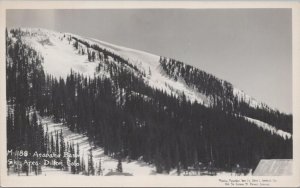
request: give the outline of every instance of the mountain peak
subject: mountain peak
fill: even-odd
[[[277,111],[269,107],[265,104],[254,99],[241,90],[236,88],[230,83],[189,65],[170,58],[163,57],[146,52],[116,45],[96,39],[84,37],[70,33],[64,33],[38,28],[21,28],[22,33],[22,40],[37,50],[44,57],[44,69],[47,73],[57,77],[66,78],[69,73],[72,70],[86,76],[92,77],[99,74],[105,77],[111,77],[107,71],[96,72],[98,65],[105,65],[105,63],[112,63],[119,67],[126,68],[142,78],[150,87],[161,90],[176,97],[180,97],[184,94],[185,97],[192,102],[196,102],[208,107],[212,107],[218,105],[225,107],[232,106],[231,109],[236,108],[234,103],[242,103],[246,105],[251,109],[261,109],[269,111]]]
[[[230,169],[238,164],[249,169],[254,167],[261,158],[271,157],[290,158],[292,154],[292,116],[278,112],[261,103],[257,103],[243,92],[234,88],[231,83],[220,79],[197,68],[171,58],[157,56],[147,53],[72,34],[55,32],[38,29],[18,29],[9,31],[6,36],[7,47],[6,60],[8,149],[25,147],[30,153],[38,149],[48,151],[46,144],[51,147],[51,152],[63,153],[66,148],[74,153],[74,146],[66,145],[64,140],[74,136],[73,131],[81,134],[93,146],[103,147],[104,154],[113,157],[118,157],[118,169],[122,172],[121,159],[140,160],[155,164],[157,173],[169,172],[176,167],[181,168],[180,162],[185,169],[203,163],[203,169],[214,166],[221,169]],[[93,158],[91,145],[87,155],[85,151],[86,163],[88,160],[88,173],[94,174],[92,167]],[[48,131],[48,127],[61,129],[59,134],[56,130],[55,138]],[[39,125],[41,121],[45,125],[46,131]],[[63,132],[62,129],[69,129],[72,133]],[[48,139],[43,139],[44,132],[52,142]],[[51,126],[40,119],[47,119]],[[74,174],[76,169],[71,169]],[[61,147],[56,146],[58,142]]]

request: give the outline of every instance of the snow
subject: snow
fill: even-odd
[[[62,176],[71,175],[75,175],[70,173],[69,172],[53,168],[45,166],[42,166],[42,170],[41,174],[38,175],[41,176],[59,176],[64,175]],[[13,168],[10,168],[8,174],[10,176],[26,176],[26,173],[22,172],[21,171],[19,175],[17,172],[13,172]],[[34,172],[33,171],[29,173],[27,177],[34,177],[36,176]]]
[[[245,93],[245,92],[239,89],[235,88],[233,88],[233,92],[234,96],[237,96],[239,100],[239,101],[243,101],[242,100],[248,103],[250,107],[256,108],[257,107],[262,107],[262,104],[263,103],[259,102]]]
[[[68,37],[73,36],[87,42],[90,44],[94,44],[122,57],[130,62],[131,64],[136,65],[139,70],[146,73],[144,79],[151,87],[163,90],[168,94],[172,94],[178,97],[184,93],[191,102],[197,101],[199,103],[209,107],[210,105],[210,98],[199,92],[195,89],[190,87],[181,79],[175,80],[168,77],[164,72],[160,66],[159,61],[160,56],[155,55],[150,53],[111,44],[100,40],[90,38],[86,38],[69,33],[60,33],[43,29],[32,28],[22,29],[23,31],[27,31],[31,34],[22,36],[25,42],[37,50],[44,58],[44,70],[48,73],[56,77],[60,77],[64,78],[69,74],[71,69],[84,75],[92,76],[96,73],[95,69],[100,62],[99,61],[91,62],[88,61],[87,55],[81,55],[73,46],[73,41],[69,42]],[[276,134],[286,139],[291,138],[291,134],[278,129],[264,122],[247,117],[243,117],[248,121],[252,122],[261,128],[268,131],[272,134]],[[251,97],[240,90],[236,88],[233,88],[234,95],[248,103],[252,107],[267,107],[267,106]],[[109,74],[103,70],[98,75],[109,77]],[[79,47],[86,51],[87,49],[82,46]]]
[[[97,63],[91,62],[88,61],[87,56],[78,54],[74,47],[65,39],[60,40],[63,36],[63,33],[58,33],[42,29],[22,29],[22,30],[31,32],[33,35],[30,36],[26,35],[22,37],[23,41],[29,45],[37,50],[44,58],[44,70],[48,73],[56,77],[60,77],[65,78],[69,74],[71,70],[81,73],[84,75],[90,76],[94,75]],[[42,42],[46,40],[50,41],[48,43]]]
[[[90,43],[95,43],[101,47],[109,50],[114,53],[119,55],[124,58],[127,59],[141,70],[148,73],[150,69],[151,75],[149,73],[145,79],[151,87],[165,91],[169,94],[174,94],[172,95],[178,96],[184,93],[189,100],[193,102],[196,101],[199,103],[204,104],[208,107],[208,101],[207,97],[192,89],[185,84],[184,81],[176,81],[168,77],[161,68],[159,62],[160,56],[155,55],[150,53],[119,46],[95,39],[82,38],[85,40],[90,41]]]
[[[97,166],[101,158],[101,163],[103,171],[103,176],[110,172],[115,172],[118,162],[117,160],[109,156],[105,155],[102,148],[94,145],[88,141],[88,137],[82,134],[80,134],[70,131],[66,126],[61,123],[54,123],[51,118],[47,117],[48,118],[43,118],[39,117],[41,122],[43,124],[45,131],[48,127],[48,133],[54,135],[55,131],[59,131],[62,130],[65,142],[74,143],[76,146],[77,142],[79,144],[80,156],[84,156],[85,165],[87,166],[88,160],[88,154],[90,149],[92,148],[93,159],[95,164],[94,166],[97,172]],[[160,176],[177,176],[176,169],[171,170],[169,174],[157,174],[156,171],[155,166],[146,163],[140,160],[131,160],[130,163],[127,159],[122,161],[123,172],[131,174],[134,176],[147,176],[151,175]],[[58,169],[52,168],[45,166],[42,170],[42,175],[48,175],[46,176],[55,175],[64,175],[66,174],[71,175],[71,172],[63,171]],[[218,171],[216,176],[235,176],[237,175],[233,172]],[[194,172],[190,172],[187,174],[182,170],[181,176],[193,176],[197,175],[198,176],[202,173],[196,174]],[[205,171],[201,172],[205,174]]]
[[[70,42],[67,38],[73,36],[89,43],[90,44],[95,44],[124,58],[134,65],[141,71],[147,73],[144,79],[151,87],[162,90],[169,94],[172,94],[178,97],[183,93],[186,95],[187,99],[193,102],[195,101],[208,107],[210,106],[211,100],[209,96],[206,96],[195,89],[188,86],[183,79],[179,79],[176,81],[166,76],[159,63],[160,56],[146,52],[116,45],[96,39],[83,37],[70,33],[60,33],[44,29],[34,28],[24,28],[21,30],[30,32],[32,34],[23,36],[24,41],[41,53],[44,58],[44,70],[48,73],[56,77],[60,77],[64,78],[69,74],[71,69],[84,75],[89,76],[93,76],[95,73],[95,69],[99,62],[100,61],[90,62],[88,60],[87,55],[81,55],[73,46],[74,39]],[[252,108],[261,107],[264,105],[240,90],[233,87],[233,94],[238,97],[239,100],[243,100],[248,103]],[[108,73],[104,71],[98,73],[104,76],[109,77]],[[87,49],[83,45],[79,45],[81,50],[82,48],[86,53]]]
[[[44,126],[45,131],[48,127],[48,133],[51,134],[52,132],[55,137],[55,131],[59,131],[62,130],[65,142],[73,143],[76,145],[78,142],[79,146],[80,156],[83,156],[87,167],[88,165],[88,158],[89,150],[92,148],[93,159],[96,166],[97,163],[98,165],[100,158],[102,166],[104,175],[111,171],[115,171],[117,167],[118,161],[104,154],[104,150],[100,147],[95,146],[91,143],[89,141],[87,136],[70,131],[69,128],[61,123],[54,123],[51,118],[41,118],[41,122]],[[156,176],[156,171],[154,166],[141,161],[136,161],[132,160],[131,162],[126,161],[122,161],[122,166],[124,172],[132,174],[135,176],[151,175],[155,174]]]
[[[262,159],[257,166],[253,174],[253,176],[291,176],[293,173],[293,160],[289,159]]]
[[[159,64],[159,60],[160,56],[155,55],[145,52],[128,48],[115,45],[95,39],[91,39],[68,33],[60,33],[44,29],[32,28],[25,28],[21,30],[30,32],[30,35],[25,35],[21,37],[25,42],[37,50],[44,58],[44,70],[48,73],[56,77],[60,77],[65,78],[69,74],[71,70],[75,71],[87,76],[92,76],[96,73],[95,69],[100,61],[90,62],[88,60],[87,55],[82,55],[73,47],[73,43],[68,41],[67,37],[73,36],[89,43],[90,44],[95,44],[112,52],[122,57],[138,67],[139,70],[147,73],[151,70],[151,75],[148,74],[144,79],[151,87],[166,91],[168,94],[172,94],[179,97],[183,92],[189,100],[193,102],[196,101],[209,107],[209,101],[207,97],[187,86],[184,81],[176,81],[165,75]],[[100,73],[106,76],[108,73],[102,72]]]
[[[169,94],[180,96],[183,92],[191,102],[196,101],[206,106],[210,106],[210,98],[190,87],[181,79],[176,80],[171,79],[166,75],[160,66],[159,61],[160,56],[155,55],[150,53],[119,46],[95,39],[86,38],[68,33],[60,33],[43,29],[30,28],[21,30],[27,31],[31,34],[22,36],[23,41],[38,51],[44,59],[44,70],[48,73],[56,77],[60,77],[65,78],[72,70],[87,76],[93,76],[96,72],[96,68],[100,62],[98,60],[94,62],[88,61],[87,54],[83,55],[79,54],[77,50],[73,46],[73,41],[69,41],[67,37],[74,36],[91,44],[95,44],[120,56],[127,60],[141,71],[146,73],[144,79],[151,87],[163,90]],[[92,149],[93,158],[96,171],[100,158],[102,165],[104,175],[116,169],[118,161],[111,157],[104,154],[103,148],[96,146],[90,142],[87,136],[70,131],[69,128],[61,123],[54,123],[50,117],[39,117],[45,129],[47,128],[49,133],[62,130],[65,141],[70,143],[79,144],[80,152],[80,156],[83,156],[87,167],[89,150]],[[164,176],[168,174],[157,174],[155,167],[140,160],[131,160],[133,161],[122,160],[123,172],[129,173],[135,176],[156,175]],[[260,128],[273,134],[278,135],[286,139],[292,139],[292,134],[276,128],[264,122],[249,117],[241,116],[246,120],[257,125]],[[261,107],[265,105],[257,101],[237,88],[233,88],[234,95],[248,103],[252,107]],[[74,175],[69,172],[44,166],[42,170],[42,175],[48,176],[55,175],[65,175],[67,174]],[[234,174],[227,172],[218,172],[217,176],[229,176]],[[109,73],[102,70],[99,74],[103,76],[109,77]],[[169,175],[177,175],[176,170],[172,170]],[[86,51],[83,46],[79,47]],[[144,99],[149,99],[145,95]]]
[[[275,134],[280,136],[285,139],[291,139],[292,136],[291,133],[289,133],[279,129],[277,129],[274,127],[266,123],[252,118],[246,117],[244,115],[244,119],[246,119],[248,121],[257,125],[257,127],[262,128],[262,129],[270,132],[271,134]]]

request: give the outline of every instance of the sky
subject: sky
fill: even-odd
[[[182,61],[230,82],[236,87],[244,91],[251,96],[283,112],[292,113],[292,17],[290,9],[120,9],[93,10],[7,10],[7,28],[16,27],[32,27],[43,28],[63,32],[68,32],[105,41],[111,43],[160,55],[173,58]]]

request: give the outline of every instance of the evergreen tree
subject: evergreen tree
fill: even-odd
[[[101,175],[102,176],[103,175],[103,171],[102,166],[101,159],[100,157],[99,162],[98,168],[97,175]]]
[[[155,159],[153,160],[155,160],[156,172],[158,173],[162,173],[163,172],[162,159],[160,152],[157,150],[155,155]]]
[[[56,139],[55,146],[56,144],[55,149],[55,151],[57,155],[60,155],[58,154],[63,155],[61,151],[63,150],[60,150],[59,142],[59,138],[58,131],[56,131],[56,137],[55,135]]]
[[[94,167],[93,158],[92,149],[89,150],[88,165],[88,175],[95,175],[95,171]]]
[[[64,138],[63,133],[61,128],[60,133],[60,137],[59,135],[60,139],[60,159],[62,162],[62,168],[67,171],[68,169],[66,156],[65,158],[64,154],[66,152],[66,148],[64,140]]]
[[[116,171],[122,173],[123,171],[121,158],[119,158],[118,161],[117,167]]]
[[[176,166],[176,172],[179,177],[181,174],[181,163],[179,161]]]
[[[50,151],[53,153],[57,152],[56,151],[54,143],[53,135],[51,132],[50,141],[50,149],[51,147]]]
[[[104,148],[104,153],[113,157],[127,157],[131,160],[137,160],[142,156],[146,163],[155,165],[158,173],[167,172],[176,167],[179,175],[182,170],[194,166],[196,170],[199,163],[207,167],[225,169],[230,169],[236,164],[249,168],[255,167],[261,158],[292,158],[292,137],[285,139],[261,130],[253,123],[245,120],[244,116],[259,120],[270,124],[278,129],[292,133],[293,115],[284,114],[271,109],[264,105],[255,108],[249,105],[248,101],[236,97],[233,92],[233,85],[196,68],[172,59],[160,57],[159,63],[162,69],[170,79],[182,79],[190,87],[194,88],[207,97],[211,105],[207,107],[197,102],[191,102],[185,94],[173,95],[152,87],[144,81],[145,71],[137,68],[132,62],[97,45],[92,45],[75,37],[68,36],[67,40],[79,43],[78,49],[83,55],[86,46],[89,60],[94,61],[96,57],[92,54],[99,54],[100,61],[98,71],[106,71],[109,75],[109,79],[97,74],[92,77],[84,76],[71,70],[70,74],[64,79],[43,74],[43,58],[33,49],[22,43],[22,36],[26,35],[23,30],[17,29],[6,34],[7,40],[6,78],[7,110],[7,148],[15,150],[26,149],[30,152],[37,151],[50,151],[61,155],[60,161],[66,166],[63,156],[65,151],[75,153],[74,146],[66,147],[62,133],[57,131],[53,132],[53,136],[48,134],[38,122],[37,116],[52,116],[57,122],[66,124],[71,130],[87,135],[90,141],[96,145]],[[91,151],[88,155],[88,168],[87,174],[93,174],[94,168]],[[82,164],[76,171],[82,171],[86,174],[84,156],[75,160]],[[79,156],[79,147],[77,143],[77,152]],[[23,158],[17,158],[22,162]]]
[[[77,142],[77,147],[76,152],[77,156],[76,159],[76,163],[78,163],[79,164],[76,169],[76,173],[78,174],[81,170],[80,155],[79,145]]]
[[[85,176],[86,173],[87,175],[86,170],[86,169],[84,157],[84,153],[83,153],[81,161],[81,166],[80,164],[81,168],[81,170]]]
[[[71,167],[71,173],[74,174],[76,173],[76,167],[74,163],[75,163],[75,159],[74,155],[75,157],[74,144],[71,145],[70,143],[70,155],[71,153],[70,161],[72,166]]]

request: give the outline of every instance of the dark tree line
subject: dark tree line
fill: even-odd
[[[44,163],[43,159],[53,162],[54,158],[57,162],[63,161],[63,165],[54,166],[50,165],[48,166],[67,169],[67,162],[68,158],[63,157],[65,151],[71,154],[75,154],[74,144],[65,143],[62,133],[55,132],[54,135],[46,130],[38,119],[38,114],[48,113],[44,111],[45,102],[49,102],[45,97],[47,92],[46,87],[46,78],[42,67],[43,59],[36,51],[21,41],[22,32],[19,30],[11,30],[11,33],[16,40],[14,43],[6,30],[6,57],[6,79],[7,87],[6,91],[7,101],[7,150],[12,153],[8,154],[8,159],[14,162],[8,165],[8,168],[13,167],[15,172],[24,172],[28,175],[28,171],[34,171],[36,175],[41,174],[41,167]],[[60,158],[38,157],[34,153],[49,153],[60,155]],[[79,167],[72,166],[70,170],[73,173],[78,173],[84,170]],[[70,162],[80,162],[79,158],[70,157]],[[38,161],[40,165],[33,165],[29,163],[32,161]],[[79,148],[77,145],[77,155],[79,155]]]
[[[7,147],[8,151],[12,151],[8,157],[8,159],[19,162],[23,162],[27,160],[31,161],[34,160],[41,162],[41,159],[30,156],[29,153],[40,152],[46,152],[47,148],[45,139],[46,140],[43,127],[38,120],[37,115],[36,108],[41,108],[40,94],[42,93],[42,83],[38,81],[44,79],[44,73],[41,64],[43,60],[34,50],[20,41],[20,33],[16,31],[11,32],[18,41],[13,42],[6,30],[6,46],[7,44],[6,53],[6,79],[7,87],[6,91],[7,97]],[[26,162],[24,166],[15,165],[13,169],[19,173],[24,170],[28,176],[28,171],[33,170],[38,175],[41,171],[41,165],[28,166]]]
[[[107,60],[109,56],[110,57],[116,62],[119,62],[128,66],[129,66],[134,69],[134,70],[139,72],[140,70],[134,65],[133,65],[126,60],[122,57],[109,51],[104,48],[102,48],[99,46],[95,44],[90,44],[87,42],[73,36],[68,39],[70,40],[74,40],[73,46],[77,49],[78,49],[80,43],[81,44],[87,48],[88,56],[88,60],[91,61],[95,61],[95,57],[96,55],[94,51],[91,51],[91,49],[97,51],[99,55],[100,60]]]
[[[166,73],[171,77],[176,80],[180,78],[184,80],[188,85],[192,87],[196,87],[199,92],[203,93],[207,96],[212,97],[212,104],[214,108],[218,108],[228,112],[233,112],[238,114],[245,115],[252,118],[257,119],[270,124],[274,126],[279,129],[292,133],[292,115],[281,113],[277,110],[270,109],[267,105],[263,104],[261,106],[255,107],[250,106],[248,101],[244,99],[234,95],[233,88],[232,84],[226,81],[219,79],[212,75],[198,69],[194,67],[172,59],[161,57],[159,61],[161,66]]]
[[[43,60],[36,52],[36,51],[21,42],[17,36],[17,41],[13,43],[11,39],[6,35],[7,48],[6,51],[7,58],[6,59],[6,79],[7,87],[6,91],[7,97],[7,105],[8,115],[7,119],[8,139],[8,147],[11,149],[16,149],[21,146],[25,149],[32,150],[32,147],[40,151],[45,151],[45,147],[43,145],[43,136],[44,130],[40,123],[38,123],[35,109],[41,109],[42,104],[41,103],[42,88],[44,84],[43,81],[45,77],[41,64]],[[28,139],[36,139],[35,144],[41,144],[36,146]]]
[[[255,167],[260,158],[290,158],[292,154],[291,150],[292,140],[285,140],[280,137],[261,130],[254,125],[234,115],[228,114],[217,108],[207,108],[199,104],[188,101],[184,95],[180,98],[168,95],[162,91],[153,89],[145,84],[142,78],[136,76],[127,69],[118,67],[114,64],[109,64],[112,73],[110,79],[100,77],[88,78],[72,72],[67,78],[66,82],[62,79],[47,84],[61,92],[50,104],[60,104],[49,114],[57,114],[56,119],[66,122],[70,129],[87,134],[92,141],[104,148],[105,154],[115,157],[128,157],[132,159],[137,159],[142,156],[145,161],[157,165],[157,172],[169,171],[180,163],[183,169],[201,162],[208,164],[212,162],[217,168],[230,169],[237,164],[250,168]],[[60,99],[64,92],[68,92],[67,99]]]
[[[285,140],[278,136],[262,130],[255,125],[231,113],[226,113],[223,108],[215,107],[208,108],[195,102],[193,103],[186,99],[184,93],[179,97],[169,95],[163,91],[148,86],[144,81],[142,76],[136,74],[129,62],[121,63],[123,66],[104,59],[99,61],[98,71],[105,69],[109,74],[109,78],[96,74],[92,77],[87,77],[71,71],[66,79],[55,78],[50,75],[44,76],[41,57],[38,61],[33,58],[27,63],[29,47],[23,44],[19,40],[13,44],[8,42],[7,50],[9,54],[7,60],[7,87],[8,105],[20,107],[23,111],[20,116],[20,125],[12,126],[8,122],[8,148],[21,147],[29,131],[23,131],[26,127],[23,122],[28,122],[30,109],[35,109],[43,116],[52,116],[55,121],[64,123],[73,131],[87,135],[91,142],[104,148],[105,154],[117,158],[120,162],[123,157],[135,160],[141,158],[145,161],[156,166],[157,172],[168,172],[172,169],[177,169],[178,173],[192,166],[197,166],[200,162],[205,166],[228,170],[237,165],[248,168],[254,168],[261,158],[292,158],[292,139]],[[213,87],[208,84],[201,90],[213,94],[216,87],[222,89],[218,81],[212,81]],[[58,141],[52,142],[50,137],[51,147],[60,148],[60,151],[67,148],[74,153],[74,147],[68,147]],[[97,169],[88,160],[88,174],[94,174]],[[218,95],[231,95],[229,88],[228,91],[217,91]],[[114,59],[107,50],[99,51],[109,58]],[[199,78],[194,75],[194,79],[201,80],[204,84],[205,76]],[[30,73],[35,71],[37,76],[29,77]],[[117,171],[123,171],[122,166],[118,164]],[[168,64],[168,69],[176,68]],[[26,53],[22,54],[23,48],[25,48]],[[82,158],[81,162],[84,169],[84,162]],[[30,71],[29,67],[33,67],[34,71]],[[10,115],[6,121],[11,121]],[[33,88],[33,81],[37,86]],[[31,89],[36,88],[36,93]],[[35,54],[36,58],[41,56]],[[30,126],[34,125],[29,121]],[[84,44],[84,40],[79,42]]]

